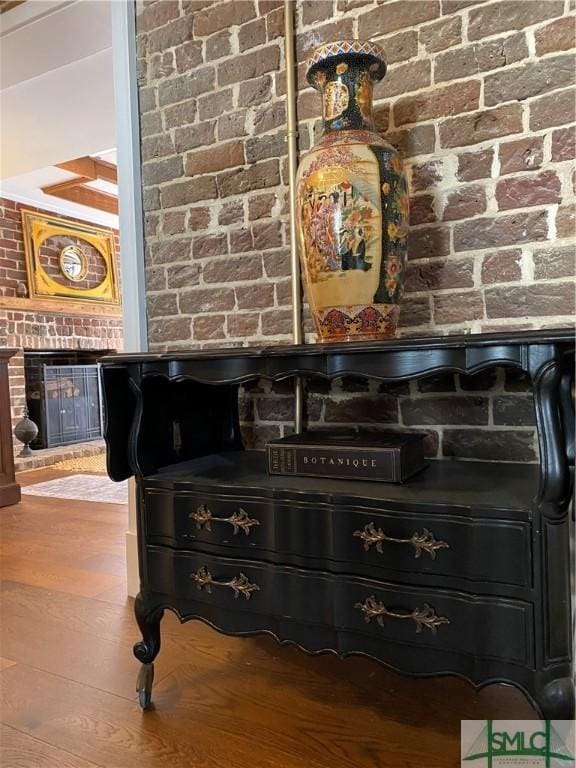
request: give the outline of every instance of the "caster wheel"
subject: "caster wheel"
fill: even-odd
[[[137,688],[139,702],[139,706],[144,710],[149,709],[151,702],[151,697],[154,674],[154,664],[143,664],[138,675]]]

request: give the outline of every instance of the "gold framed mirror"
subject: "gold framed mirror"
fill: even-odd
[[[115,247],[115,233],[111,230],[30,210],[22,210],[22,218],[29,294],[29,298],[58,299],[72,299],[112,307],[120,306]]]

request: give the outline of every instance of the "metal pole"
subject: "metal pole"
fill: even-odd
[[[296,217],[296,182],[297,160],[297,141],[298,133],[296,113],[296,77],[294,24],[295,4],[293,0],[284,0],[285,33],[284,31],[285,48],[287,120],[287,134],[289,175],[290,217],[290,234],[292,289],[292,318],[293,340],[294,344],[302,344],[303,340],[302,327],[302,310],[300,268],[298,251]],[[294,427],[296,433],[302,432],[303,407],[303,381],[298,376],[295,380],[295,404]]]

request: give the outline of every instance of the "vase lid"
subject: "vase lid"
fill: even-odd
[[[342,40],[324,43],[313,50],[307,59],[307,79],[310,84],[315,85],[312,77],[315,71],[325,64],[343,57],[348,58],[356,57],[361,60],[363,65],[367,65],[372,79],[379,80],[384,77],[386,70],[385,56],[384,51],[380,46],[370,41],[364,40],[353,39],[349,40]]]

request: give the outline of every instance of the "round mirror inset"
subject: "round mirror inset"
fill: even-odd
[[[60,269],[64,276],[73,281],[78,282],[82,281],[86,276],[89,267],[86,255],[80,247],[72,245],[68,245],[61,250],[59,257],[59,261]]]

